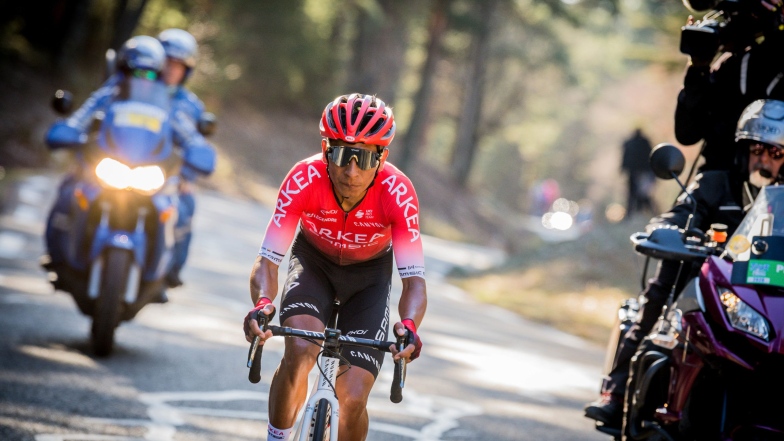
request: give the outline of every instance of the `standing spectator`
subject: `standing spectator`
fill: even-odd
[[[636,128],[631,137],[624,141],[621,167],[622,173],[627,174],[627,194],[626,215],[628,219],[637,212],[648,211],[652,213],[656,213],[652,198],[652,192],[655,182],[655,178],[649,164],[649,156],[652,149],[650,141],[642,132],[641,128]]]

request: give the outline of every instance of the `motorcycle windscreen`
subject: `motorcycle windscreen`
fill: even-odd
[[[143,79],[131,78],[121,86],[121,93],[117,100],[110,105],[103,120],[97,141],[100,148],[109,156],[131,167],[164,161],[173,154],[171,127],[169,121],[168,91],[162,83]]]
[[[732,283],[784,286],[784,239],[784,186],[763,186],[752,207],[728,242],[726,249],[729,255],[735,260],[732,276]]]

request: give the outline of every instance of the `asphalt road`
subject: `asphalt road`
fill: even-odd
[[[183,274],[186,284],[169,292],[170,303],[147,306],[133,321],[122,324],[116,334],[115,352],[108,358],[94,357],[89,342],[89,319],[79,313],[68,293],[54,292],[36,261],[43,252],[43,224],[56,183],[51,177],[30,176],[7,192],[0,219],[0,441],[105,441],[264,440],[266,436],[266,396],[270,380],[281,355],[282,341],[269,342],[264,352],[261,383],[253,385],[247,381],[247,345],[241,332],[241,321],[251,305],[247,286],[250,269],[271,212],[266,207],[204,191],[198,193],[194,238],[189,262]],[[443,282],[443,274],[455,265],[487,266],[502,257],[497,251],[450,243],[425,236],[428,278],[429,310],[420,330],[424,343],[423,356],[409,366],[403,403],[395,405],[388,400],[392,363],[386,362],[370,398],[370,440],[538,440],[607,441],[582,414],[582,405],[596,397],[604,349],[570,335],[525,320],[506,311],[474,302],[466,293]],[[401,285],[397,279],[393,285],[393,303]]]

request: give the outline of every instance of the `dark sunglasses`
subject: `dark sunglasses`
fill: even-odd
[[[767,149],[770,158],[776,160],[784,158],[784,148],[775,145],[760,143],[752,143],[749,147],[750,154],[757,156],[762,156],[763,151]]]
[[[351,160],[355,159],[359,169],[366,170],[377,167],[381,158],[381,154],[376,152],[360,148],[345,146],[329,146],[326,151],[327,156],[333,163],[339,167],[344,167],[350,164]]]

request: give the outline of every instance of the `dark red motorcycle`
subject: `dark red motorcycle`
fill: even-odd
[[[784,186],[769,186],[763,188],[733,236],[726,243],[710,235],[700,236],[682,230],[658,229],[648,233],[636,233],[630,236],[636,251],[648,257],[681,261],[685,264],[702,263],[699,276],[687,281],[684,289],[667,306],[651,334],[643,341],[632,364],[633,373],[627,386],[622,433],[613,433],[615,440],[784,440]],[[672,146],[655,152],[651,162],[659,177],[668,175],[677,179],[678,165],[682,168],[683,158],[679,150]],[[635,304],[629,301],[621,307],[627,322],[634,316]]]

